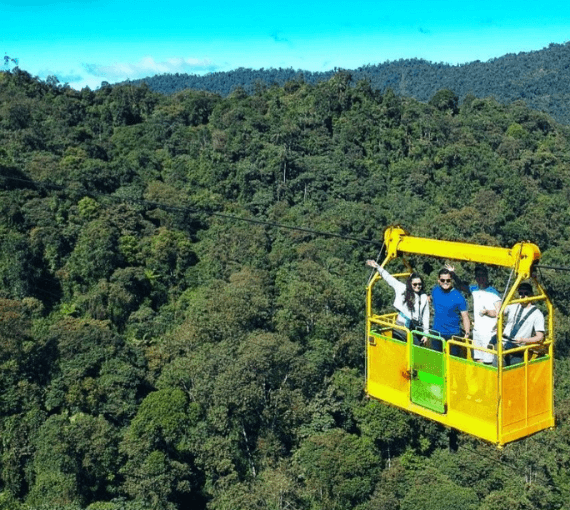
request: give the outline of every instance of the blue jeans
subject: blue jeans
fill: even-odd
[[[519,352],[517,353],[511,354],[504,356],[504,366],[508,366],[513,365],[524,362],[524,352]],[[511,349],[516,347],[520,347],[520,345],[513,342],[514,341],[503,339],[503,350]],[[495,334],[491,339],[490,344],[496,349],[497,341],[497,337]],[[493,366],[498,367],[498,362],[496,355],[493,362]]]

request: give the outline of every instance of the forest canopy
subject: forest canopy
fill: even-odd
[[[570,129],[519,100],[505,105],[493,98],[460,97],[449,88],[437,91],[425,102],[378,89],[344,71],[314,85],[300,78],[248,92],[241,87],[226,96],[190,89],[167,96],[133,84],[81,91],[36,79],[20,69],[0,74],[0,506],[12,509],[44,508],[105,510],[174,509],[436,509],[569,508],[570,341],[568,273],[545,271],[541,277],[556,306],[556,429],[500,449],[460,435],[458,452],[449,453],[446,429],[363,396],[365,259],[377,257],[380,242],[384,227],[399,223],[415,235],[509,247],[524,239],[540,245],[545,265],[569,267]],[[380,305],[389,311],[393,296],[386,289]],[[505,275],[495,272],[495,285],[503,291]],[[468,279],[471,269],[467,264],[457,269]],[[301,231],[278,228],[275,224],[305,228]],[[424,276],[434,284],[436,268]]]
[[[422,59],[402,59],[375,64],[368,64],[349,71],[355,82],[366,79],[373,89],[383,93],[390,88],[399,96],[412,97],[427,103],[437,91],[448,89],[457,94],[460,102],[469,101],[471,96],[479,98],[493,97],[502,104],[509,104],[520,99],[533,109],[546,112],[561,123],[570,124],[569,95],[567,84],[570,78],[570,43],[552,44],[542,50],[505,55],[485,62],[477,61],[455,65],[426,61]],[[204,75],[172,74],[157,75],[134,81],[134,84],[147,83],[152,90],[166,94],[170,94],[186,89],[205,90],[226,96],[239,86],[251,94],[258,88],[277,84],[282,86],[287,82],[300,79],[312,84],[330,80],[339,70],[316,72],[288,68],[254,69],[240,68],[226,72],[215,72]]]

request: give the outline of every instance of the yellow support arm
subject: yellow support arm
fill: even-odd
[[[407,232],[399,227],[389,227],[384,234],[385,244],[387,248],[387,261],[397,257],[399,253],[417,254],[449,259],[514,268],[517,276],[526,279],[530,278],[532,266],[541,256],[538,246],[530,242],[518,243],[510,249],[506,248],[476,245],[468,243],[445,241],[409,236]]]

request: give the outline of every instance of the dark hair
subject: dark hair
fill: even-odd
[[[482,265],[477,265],[475,268],[475,274],[480,273],[482,273],[488,276],[488,268]]]
[[[531,284],[526,282],[519,284],[518,290],[525,290],[529,292],[530,292],[531,296],[533,293],[533,289]]]
[[[451,271],[446,268],[442,268],[438,273],[438,277],[440,277],[445,274],[451,275]]]
[[[412,280],[416,279],[420,279],[422,282],[422,289],[419,294],[423,293],[423,278],[419,274],[414,272],[408,278],[406,282],[406,289],[404,293],[404,301],[410,310],[414,310],[415,296],[415,292],[412,286]]]

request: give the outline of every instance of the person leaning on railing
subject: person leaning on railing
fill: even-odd
[[[529,301],[525,303],[518,303],[507,306],[504,313],[507,318],[507,321],[503,331],[503,350],[507,350],[527,344],[541,343],[545,337],[545,318],[541,311]],[[509,366],[520,363],[524,360],[524,351],[520,351],[512,354],[505,357],[505,365]],[[530,297],[534,294],[531,284],[527,283],[521,283],[518,290],[520,298]],[[496,345],[496,335],[491,343]],[[493,365],[497,365],[496,357]]]

